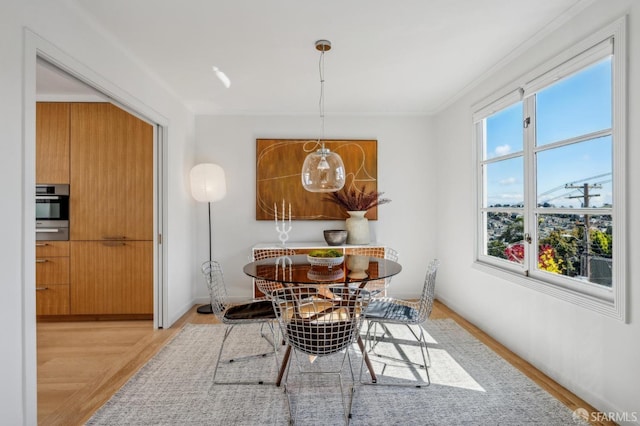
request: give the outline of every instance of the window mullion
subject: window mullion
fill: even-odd
[[[534,152],[536,137],[535,95],[523,100],[524,164],[524,234],[530,236],[525,243],[525,267],[527,275],[536,269],[537,263],[537,228],[535,218],[536,194],[536,175],[535,156]]]

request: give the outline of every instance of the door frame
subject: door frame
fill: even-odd
[[[153,125],[154,129],[154,274],[154,303],[153,328],[163,328],[168,326],[168,278],[166,257],[168,250],[167,236],[166,191],[167,167],[166,158],[169,120],[134,96],[115,85],[34,32],[25,27],[24,32],[22,127],[23,131],[23,173],[22,204],[23,218],[22,229],[23,243],[22,248],[23,304],[22,309],[24,404],[25,424],[37,424],[37,356],[36,333],[35,295],[33,284],[35,280],[35,234],[33,225],[35,221],[35,207],[33,201],[33,192],[35,185],[35,142],[36,68],[37,58],[41,58],[52,64],[105,95],[111,102]]]

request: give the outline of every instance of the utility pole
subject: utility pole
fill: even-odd
[[[584,251],[582,255],[581,266],[581,276],[590,277],[590,255],[589,228],[589,223],[590,219],[589,214],[584,214],[584,231],[583,235],[584,245]],[[568,196],[569,199],[583,198],[582,207],[587,209],[590,205],[590,198],[600,196],[600,194],[593,194],[589,191],[592,189],[601,189],[603,185],[599,184],[590,185],[587,183],[580,185],[574,185],[566,184],[564,189],[577,189],[582,191],[582,195]]]

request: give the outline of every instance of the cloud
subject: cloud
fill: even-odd
[[[501,193],[503,194],[499,194],[497,198],[499,198],[503,200],[522,200],[523,198],[523,194],[519,193]]]
[[[511,148],[510,145],[506,144],[505,145],[501,145],[496,147],[495,150],[495,154],[498,156],[500,156],[508,154],[511,152]]]
[[[511,185],[517,183],[517,179],[514,177],[507,177],[509,178],[502,179],[497,182],[501,185]]]

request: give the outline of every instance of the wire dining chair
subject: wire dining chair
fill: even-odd
[[[396,262],[398,259],[398,252],[394,249],[390,247],[355,247],[348,249],[348,255],[375,257],[382,258]],[[386,296],[386,292],[392,277],[384,279],[368,281],[364,287],[371,292],[373,298]]]
[[[252,260],[256,261],[273,258],[275,267],[279,267],[281,266],[286,267],[288,257],[296,254],[295,250],[283,247],[281,248],[274,248],[253,250]],[[260,279],[254,279],[255,286],[265,295],[261,298],[269,298],[270,293],[278,289],[282,288],[282,284],[277,282]]]
[[[419,300],[407,300],[388,297],[373,299],[364,315],[368,323],[366,334],[367,350],[381,358],[389,358],[401,363],[417,366],[426,371],[426,380],[418,380],[405,382],[383,383],[378,379],[376,384],[385,385],[420,387],[430,385],[430,378],[428,369],[430,365],[430,357],[423,324],[431,314],[434,300],[436,276],[440,261],[436,259],[430,261]],[[376,352],[376,348],[380,342],[392,343],[398,347],[408,344],[407,339],[390,338],[391,334],[386,326],[392,324],[405,325],[410,331],[420,348],[422,362],[409,361],[407,357],[397,358]],[[378,325],[384,330],[380,337],[377,332]],[[363,368],[361,368],[360,377],[362,383],[362,374]]]
[[[252,300],[241,303],[231,303],[228,296],[222,268],[218,261],[208,261],[203,263],[201,269],[206,281],[210,295],[212,310],[219,321],[225,325],[224,333],[215,366],[213,377],[213,384],[262,384],[269,383],[261,379],[246,381],[217,382],[216,377],[221,363],[232,363],[236,361],[271,355],[271,353],[265,353],[240,357],[234,357],[223,361],[222,359],[225,343],[230,334],[235,327],[250,324],[260,324],[260,334],[273,346],[273,354],[277,371],[278,366],[275,327],[276,316],[271,302],[267,300]],[[270,332],[270,337],[265,335],[264,330],[266,326]]]
[[[272,302],[281,331],[286,343],[292,348],[293,355],[289,360],[289,365],[283,381],[284,389],[287,396],[291,424],[296,422],[302,403],[302,391],[295,395],[294,388],[301,387],[303,375],[334,375],[338,377],[345,424],[349,423],[355,388],[355,381],[350,352],[359,335],[364,312],[370,300],[370,293],[365,289],[354,288],[347,292],[318,292],[317,287],[298,285],[279,289],[272,293]],[[348,363],[350,374],[348,396],[345,391],[342,376],[346,361]],[[294,377],[300,381],[294,386],[291,376],[292,363],[298,366]],[[315,398],[314,406],[320,401]]]

